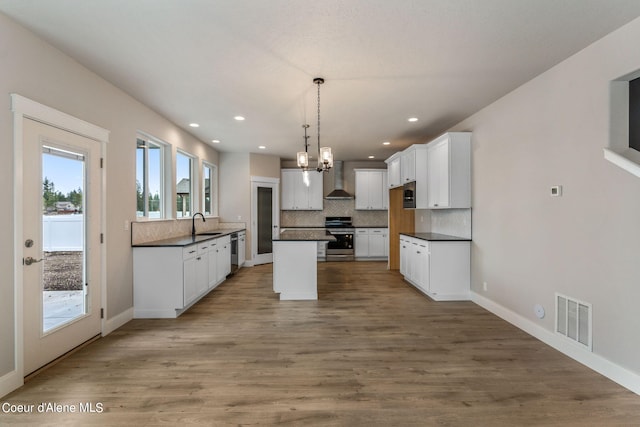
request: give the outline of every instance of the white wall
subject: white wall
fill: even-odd
[[[638,307],[640,294],[640,179],[618,168],[604,159],[602,149],[608,145],[609,81],[640,68],[637,43],[640,38],[640,19],[636,19],[499,100],[456,126],[452,130],[473,132],[472,157],[473,212],[472,287],[475,292],[548,330],[553,331],[554,292],[559,292],[593,304],[593,350],[597,355],[640,375],[640,311]],[[533,307],[538,302],[547,309],[547,316],[539,321],[534,315]],[[563,185],[563,197],[549,197],[552,185]],[[488,282],[488,291],[483,293],[482,284]]]
[[[183,130],[148,108],[4,16],[0,13],[0,98],[4,100],[0,105],[0,143],[3,154],[0,158],[0,198],[9,207],[13,198],[13,118],[10,108],[10,93],[16,93],[111,131],[107,152],[106,172],[107,178],[107,286],[106,317],[110,319],[132,308],[132,258],[130,244],[130,232],[124,229],[125,220],[135,220],[135,142],[138,129],[173,144],[174,155],[178,147],[214,164],[218,164],[217,152],[199,141]],[[0,259],[0,337],[0,377],[14,369],[14,359],[13,264],[13,228],[14,221],[12,208],[0,209],[0,246],[2,255]]]
[[[250,153],[220,153],[219,181],[219,189],[234,189],[231,191],[220,191],[219,208],[219,212],[220,222],[248,222],[250,219],[251,188],[250,179]]]

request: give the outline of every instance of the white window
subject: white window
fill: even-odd
[[[137,205],[137,217],[156,219],[166,217],[165,208],[165,174],[164,169],[166,148],[169,146],[148,136],[137,136],[136,155],[136,183]]]
[[[203,211],[206,216],[217,216],[217,201],[218,197],[217,190],[217,166],[204,162],[203,163],[203,171],[202,178],[203,176],[202,186],[203,192],[202,196],[203,204]]]
[[[178,151],[176,155],[176,218],[190,217],[196,211],[193,211],[194,196],[193,185],[194,181],[193,176],[193,170],[194,158],[190,155],[186,153]]]

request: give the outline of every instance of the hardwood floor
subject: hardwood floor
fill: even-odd
[[[0,414],[0,425],[133,425],[137,426],[192,425],[469,426],[629,426],[640,423],[640,397],[563,355],[470,302],[433,302],[402,281],[398,272],[387,271],[385,262],[321,263],[318,271],[319,301],[280,302],[271,290],[271,265],[243,269],[176,320],[134,320],[40,374],[1,401],[20,404],[93,402],[104,405],[103,413]]]

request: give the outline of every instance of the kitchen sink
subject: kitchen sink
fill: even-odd
[[[213,236],[223,234],[222,232],[200,232],[202,233],[197,233],[197,235],[209,236]]]

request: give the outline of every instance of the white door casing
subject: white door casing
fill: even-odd
[[[13,331],[12,346],[14,350],[13,369],[0,378],[0,395],[5,395],[24,384],[24,361],[23,316],[21,310],[23,306],[23,271],[24,243],[22,214],[23,210],[23,176],[26,172],[23,167],[23,126],[25,119],[30,118],[42,123],[80,135],[99,142],[101,147],[101,158],[106,162],[106,144],[109,140],[109,131],[82,120],[24,97],[17,94],[11,94],[11,110],[13,114],[14,191],[13,198],[14,222],[14,257],[13,306],[17,308],[13,314]],[[106,230],[105,221],[105,169],[102,169],[101,208],[101,228],[103,234]],[[102,267],[99,288],[102,300],[102,308],[106,310],[106,270]],[[101,265],[106,266],[106,241],[101,247]],[[103,318],[101,326],[103,330],[106,322]]]

